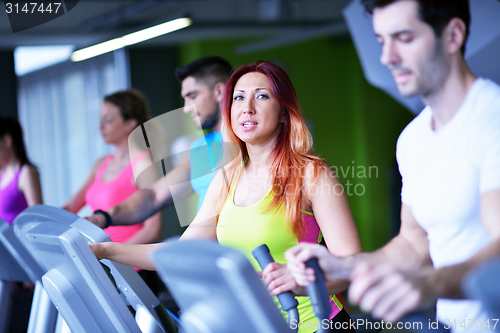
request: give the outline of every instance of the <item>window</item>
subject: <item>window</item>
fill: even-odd
[[[104,95],[129,88],[128,63],[126,57],[126,50],[122,49],[111,53],[77,63],[65,62],[18,77],[19,119],[23,127],[29,157],[38,168],[40,172],[44,202],[49,205],[61,206],[82,186],[97,159],[111,152],[111,148],[102,141],[99,129],[99,114]]]

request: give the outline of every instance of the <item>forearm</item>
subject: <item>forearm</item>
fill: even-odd
[[[462,291],[462,283],[464,278],[467,273],[484,263],[492,259],[500,257],[500,239],[495,239],[487,246],[471,258],[463,263],[451,266],[444,267],[433,271],[430,271],[422,275],[421,278],[428,286],[433,286],[438,297],[456,299],[464,298]]]
[[[364,263],[376,264],[390,263],[404,271],[413,271],[427,267],[431,267],[432,263],[428,257],[418,254],[408,242],[402,236],[397,236],[387,244],[378,250],[371,252],[362,252],[348,257],[340,258],[341,266],[338,273],[343,279],[348,280],[352,271],[357,264]]]
[[[419,253],[403,236],[399,235],[396,237],[383,247],[371,253],[365,254],[375,263],[380,263],[389,262],[396,266],[399,269],[405,271],[417,271],[426,267],[432,267],[432,262],[428,253],[428,245],[425,246],[426,251],[423,253]]]
[[[75,214],[84,206],[84,203],[80,205],[78,204],[73,203],[72,201],[68,201],[63,207],[60,207],[65,210],[66,210]]]
[[[134,193],[122,203],[109,209],[106,213],[110,214],[112,221],[112,225],[130,225],[140,223],[153,215],[169,204],[172,200],[170,195],[164,195],[163,198],[159,198],[158,191],[169,191],[167,190],[141,190]]]
[[[69,211],[75,214],[85,205],[85,193],[81,188],[77,193],[70,198],[62,207],[62,209]]]
[[[326,287],[329,295],[335,295],[340,293],[346,290],[349,286],[350,282],[347,280],[338,280],[336,281],[330,282],[326,282]]]
[[[116,262],[135,267],[148,270],[156,270],[150,258],[150,254],[164,245],[160,243],[156,244],[129,244],[109,242],[105,243],[99,243],[95,245],[99,248],[93,251],[97,254],[99,259],[108,259]]]
[[[161,237],[162,217],[162,213],[158,213],[152,217],[144,222],[143,226],[129,239],[128,239],[126,243],[131,244],[146,244],[155,242]]]

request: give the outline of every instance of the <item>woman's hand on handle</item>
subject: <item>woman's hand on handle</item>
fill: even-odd
[[[297,284],[290,270],[286,264],[282,264],[274,262],[267,265],[265,269],[260,273],[266,286],[268,290],[272,296],[276,296],[284,292],[291,291],[297,296],[306,296],[305,288]]]
[[[306,243],[300,243],[285,252],[285,257],[288,262],[287,266],[299,286],[308,286],[311,282],[315,281],[314,269],[306,267],[305,262],[314,257],[317,257],[319,266],[324,274],[325,282],[334,282],[340,280],[348,280],[351,271],[349,267],[350,265],[343,259],[335,257],[329,252],[327,248],[321,245]]]
[[[102,245],[102,243],[88,243],[89,246],[98,260],[100,260],[104,258],[104,249]]]
[[[150,254],[166,244],[161,243],[147,244],[130,244],[111,242],[103,242],[101,243],[92,243],[88,244],[98,260],[103,259],[108,259],[123,264],[147,270],[155,270],[152,260],[151,262]]]

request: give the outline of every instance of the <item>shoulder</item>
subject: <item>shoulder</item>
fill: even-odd
[[[307,188],[320,182],[328,181],[329,182],[334,181],[338,181],[336,176],[329,164],[322,159],[318,158],[318,160],[308,162],[303,173],[302,174],[304,178],[304,186]]]
[[[35,167],[31,165],[26,164],[21,167],[18,180],[18,188],[23,192],[35,186],[40,183],[40,179],[38,171]]]
[[[19,179],[20,181],[25,180],[30,181],[32,180],[39,179],[39,174],[37,169],[33,166],[28,164],[24,164],[21,168],[19,176]]]
[[[97,173],[98,171],[101,167],[107,158],[111,157],[111,155],[107,155],[107,156],[102,157],[96,161],[91,170],[91,174],[90,174],[93,178]]]
[[[420,138],[425,131],[429,129],[432,113],[429,107],[425,107],[403,130],[400,134],[397,140],[396,147],[396,155],[399,160],[403,156],[406,151],[412,151],[412,144],[418,144]]]
[[[205,136],[201,136],[193,141],[190,146],[190,150],[194,148],[200,147],[200,146],[204,145],[206,141],[206,137]]]
[[[97,171],[109,157],[110,159],[112,155],[108,155],[103,157],[102,157],[96,161],[96,162],[93,167],[94,168],[92,169]]]
[[[211,182],[210,187],[212,187],[216,189],[218,191],[222,190],[223,186],[228,185],[228,177],[225,173],[224,168],[221,168],[221,169],[217,171],[212,181]]]
[[[208,134],[207,137],[209,137],[209,141],[214,142],[223,142],[224,140],[224,136],[223,138],[222,132],[215,132],[215,131]]]
[[[137,154],[135,157],[131,158],[130,165],[131,165],[133,169],[137,169],[142,170],[152,164],[148,152],[144,152]],[[101,160],[101,164],[102,166],[102,162]]]
[[[227,185],[228,184],[227,179],[227,175],[223,174],[223,170],[222,168],[218,171],[217,171],[214,177],[210,183],[206,192],[205,198],[204,201],[210,202],[210,205],[214,205],[215,208],[215,204],[217,200],[221,195],[221,194]]]
[[[432,116],[432,112],[429,107],[425,107],[411,122],[409,122],[400,134],[398,138],[398,144],[402,144],[409,140],[413,139],[416,136],[420,135],[422,131],[426,126],[430,126],[430,121]]]
[[[215,142],[223,142],[223,137],[221,132],[211,132],[198,138],[194,140],[191,144],[190,149],[196,148],[208,144],[206,143]]]
[[[102,157],[97,160],[93,167],[94,169],[98,169],[104,162],[107,159],[111,157],[111,155],[107,155],[107,156]]]
[[[468,116],[463,124],[463,135],[467,137],[465,144],[469,147],[472,155],[478,157],[484,152],[492,151],[492,149],[497,151],[500,144],[500,86],[490,80],[478,78],[474,83],[469,93],[467,107],[466,111]]]
[[[493,125],[498,126],[500,123],[500,86],[492,81],[486,79],[478,78],[478,80],[473,87],[473,110],[475,122],[482,129],[490,127]]]
[[[482,78],[478,78],[474,84],[471,89],[473,89],[472,92],[473,95],[477,96],[477,100],[486,104],[496,104],[500,103],[500,85],[488,79]]]

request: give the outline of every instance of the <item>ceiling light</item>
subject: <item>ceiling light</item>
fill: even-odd
[[[84,60],[131,45],[150,39],[187,27],[193,22],[188,18],[179,18],[148,28],[117,38],[101,43],[73,52],[71,59],[73,61],[80,61]]]
[[[22,46],[18,47],[14,50],[15,72],[19,76],[62,62],[67,61],[70,57],[74,49],[74,45],[50,45],[46,46]]]

